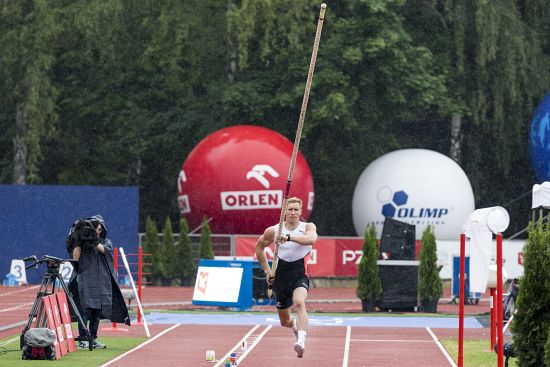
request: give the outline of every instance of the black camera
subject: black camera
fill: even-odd
[[[78,219],[73,225],[69,231],[69,235],[67,239],[67,248],[68,252],[72,252],[75,247],[80,246],[84,250],[92,249],[96,247],[99,243],[99,236],[97,235],[96,228],[99,223],[100,222],[88,219]]]

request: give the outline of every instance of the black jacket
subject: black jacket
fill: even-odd
[[[101,254],[97,249],[82,249],[79,262],[75,267],[75,271],[71,277],[68,288],[78,308],[81,316],[86,308],[101,309],[101,319],[109,319],[113,322],[122,323],[130,325],[130,320],[127,307],[116,280],[114,267],[113,250],[112,244],[109,239],[102,240],[105,250],[105,254]],[[71,308],[71,316],[73,321],[77,320],[76,314]]]

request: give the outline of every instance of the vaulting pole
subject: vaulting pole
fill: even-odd
[[[299,151],[299,146],[307,108],[308,101],[316,62],[321,33],[323,25],[326,7],[326,4],[322,3],[320,8],[320,12],[317,27],[309,68],[302,105],[292,154],[290,164],[279,221],[279,227],[275,237],[274,256],[270,276],[270,278],[275,278],[276,271],[278,263],[278,254],[283,223],[287,206],[289,194],[294,172],[297,155]],[[272,296],[272,289],[270,285],[268,290],[268,294],[271,299]]]

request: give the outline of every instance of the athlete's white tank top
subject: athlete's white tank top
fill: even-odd
[[[290,231],[286,229],[283,222],[282,236],[286,236],[289,233],[291,237],[291,241],[287,241],[280,244],[278,254],[279,258],[283,260],[288,262],[292,262],[303,258],[310,253],[312,249],[312,245],[304,246],[292,241],[292,237],[297,236],[303,236],[305,233],[306,222],[300,222],[296,229]],[[275,236],[278,232],[279,224],[274,226]]]

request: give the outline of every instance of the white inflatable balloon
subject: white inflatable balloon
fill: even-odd
[[[385,217],[390,217],[416,226],[416,238],[420,239],[426,227],[431,224],[438,240],[457,240],[462,230],[462,225],[475,208],[473,191],[467,176],[458,164],[446,156],[437,152],[423,149],[405,149],[389,153],[371,162],[361,175],[356,185],[352,205],[354,225],[358,236],[363,236],[367,225],[373,223],[376,227],[378,238],[380,238]]]

